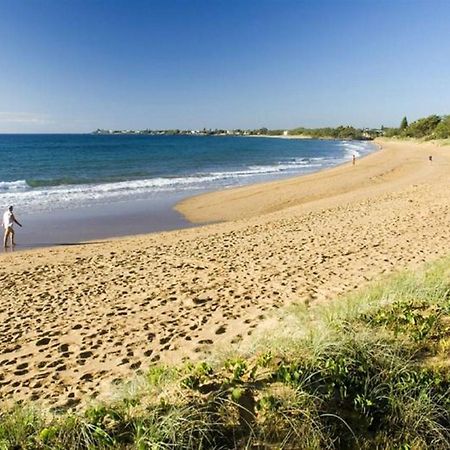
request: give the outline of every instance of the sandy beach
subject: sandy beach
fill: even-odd
[[[358,161],[311,175],[207,194],[185,200],[176,207],[189,221],[210,224],[183,230],[107,240],[65,247],[43,248],[0,255],[0,396],[2,401],[33,400],[54,406],[81,406],[93,396],[110,392],[112,383],[133,377],[137,370],[143,370],[156,361],[179,361],[184,358],[194,358],[231,343],[239,344],[281,306],[297,302],[323,302],[360,287],[383,274],[416,266],[449,253],[450,193],[450,149],[429,143],[380,141],[381,150]]]

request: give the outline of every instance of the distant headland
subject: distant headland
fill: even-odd
[[[340,126],[336,128],[330,128],[310,129],[306,128],[284,129],[269,129],[265,127],[257,129],[183,129],[170,129],[156,130],[150,129],[136,130],[124,129],[126,130],[98,129],[92,133],[98,135],[166,135],[173,136],[177,135],[194,136],[239,136],[282,137],[286,137],[310,139],[338,139],[361,140],[371,140],[382,135],[382,130],[365,128],[361,129],[355,128],[351,126]]]
[[[311,128],[300,127],[292,129],[269,129],[265,127],[254,129],[187,129],[183,130],[177,129],[154,130],[150,129],[136,130],[126,130],[98,129],[92,134],[101,135],[182,135],[207,136],[251,136],[284,137],[320,139],[365,140],[372,140],[378,137],[414,138],[421,139],[450,139],[450,115],[431,115],[408,124],[407,116],[402,118],[399,127],[384,127],[383,125],[379,128],[357,128],[348,125],[335,127]]]

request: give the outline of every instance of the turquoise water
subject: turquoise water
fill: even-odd
[[[184,195],[312,172],[350,160],[353,154],[361,156],[372,151],[374,147],[369,142],[346,141],[293,140],[269,138],[185,136],[147,136],[121,135],[117,136],[79,135],[0,135],[0,206],[2,210],[9,204],[18,205],[29,213],[69,208],[111,204],[121,201],[153,198],[175,193]]]

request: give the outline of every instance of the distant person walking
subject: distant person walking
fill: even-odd
[[[11,236],[11,245],[14,246],[16,245],[14,239],[14,231],[13,227],[14,223],[15,223],[21,227],[23,226],[18,222],[13,213],[13,206],[10,206],[3,215],[4,238],[4,248],[8,248],[8,240]]]
[[[354,153],[352,156],[352,164],[355,165],[356,161],[356,157]]]

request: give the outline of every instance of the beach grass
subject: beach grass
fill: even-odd
[[[274,325],[263,330],[246,349],[232,354],[215,355],[215,361],[175,366],[153,366],[142,376],[120,387],[116,398],[107,403],[90,406],[83,412],[48,413],[26,405],[19,405],[0,413],[0,449],[294,449],[358,448],[363,449],[443,449],[450,448],[450,415],[448,353],[450,346],[450,258],[426,266],[420,271],[403,273],[382,280],[357,293],[319,305],[292,305],[282,310]]]

